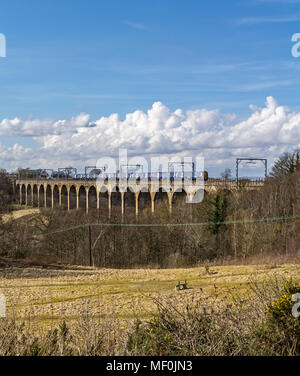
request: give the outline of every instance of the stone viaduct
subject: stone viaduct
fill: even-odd
[[[134,208],[136,215],[138,215],[140,207],[145,208],[148,204],[154,214],[155,208],[155,203],[164,200],[168,202],[169,211],[172,212],[172,208],[177,199],[184,199],[188,203],[192,203],[195,195],[201,192],[212,192],[220,189],[226,189],[231,191],[237,189],[237,185],[235,180],[230,180],[226,181],[218,179],[209,179],[205,185],[197,183],[196,179],[172,179],[167,182],[157,178],[155,183],[149,179],[126,179],[127,182],[116,180],[112,182],[108,179],[99,182],[95,180],[59,179],[17,179],[15,183],[16,185],[16,192],[19,192],[19,203],[22,205],[49,208],[64,207],[69,211],[75,209],[84,208],[87,214],[91,208],[99,210],[107,210],[110,217],[113,205],[120,207],[123,216],[125,213],[125,207],[129,207]],[[255,189],[260,187],[264,184],[262,180],[257,180],[253,181],[249,181],[244,185],[248,189]],[[169,185],[169,189],[164,189],[165,184]]]

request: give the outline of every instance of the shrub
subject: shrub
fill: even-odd
[[[288,280],[283,287],[281,294],[278,298],[274,299],[273,302],[266,307],[266,319],[264,324],[261,329],[260,338],[263,341],[264,345],[277,355],[300,355],[300,320],[292,315],[292,308],[295,303],[291,300],[293,295],[300,292],[300,286]]]

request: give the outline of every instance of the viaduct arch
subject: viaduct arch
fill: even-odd
[[[69,211],[75,209],[84,208],[87,214],[91,209],[105,211],[111,216],[112,212],[116,207],[120,207],[123,216],[126,210],[134,210],[137,216],[140,209],[144,209],[149,206],[154,214],[156,205],[163,200],[167,203],[170,213],[172,212],[172,208],[176,202],[181,201],[191,202],[196,194],[201,190],[205,192],[214,192],[220,188],[225,188],[231,191],[237,189],[235,181],[222,182],[218,181],[205,183],[205,191],[203,184],[191,179],[185,181],[184,179],[170,180],[170,189],[166,192],[163,188],[163,183],[160,179],[155,182],[156,188],[154,189],[150,178],[145,181],[127,181],[126,190],[118,180],[110,184],[109,180],[103,181],[99,184],[96,180],[89,181],[83,180],[62,180],[42,179],[38,180],[34,179],[17,179],[16,184],[17,192],[19,192],[19,201],[20,205],[49,208],[64,207]],[[264,185],[263,181],[253,181],[245,188],[250,189],[255,189]]]

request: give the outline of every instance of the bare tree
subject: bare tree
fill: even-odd
[[[227,168],[220,174],[222,175],[220,175],[222,179],[228,180],[231,179],[232,175],[231,169]]]
[[[271,177],[276,178],[281,178],[288,175],[293,173],[300,168],[300,152],[297,148],[294,152],[290,153],[284,153],[275,163],[270,174]]]

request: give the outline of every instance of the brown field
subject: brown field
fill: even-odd
[[[18,319],[30,322],[32,326],[47,327],[54,325],[59,321],[65,319],[69,324],[78,319],[83,313],[87,312],[94,316],[118,316],[126,326],[127,320],[132,320],[136,314],[140,317],[147,318],[153,313],[154,305],[151,297],[161,295],[165,297],[178,297],[178,305],[183,300],[191,298],[217,296],[219,300],[228,302],[231,298],[231,292],[248,293],[249,281],[262,281],[275,276],[286,278],[292,277],[300,281],[299,266],[294,264],[271,266],[264,265],[226,266],[214,266],[207,269],[203,267],[184,269],[172,269],[162,270],[144,269],[122,270],[98,269],[86,267],[75,267],[47,266],[43,267],[14,264],[7,265],[1,263],[0,276],[0,292],[6,296],[7,302],[7,316],[13,315]],[[189,289],[182,291],[176,291],[175,286],[179,280],[182,281],[187,280]]]

